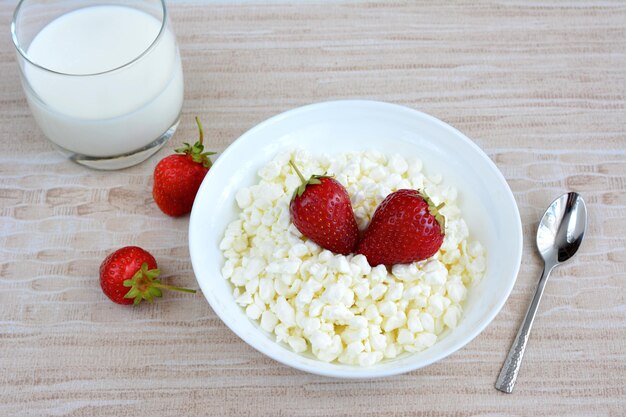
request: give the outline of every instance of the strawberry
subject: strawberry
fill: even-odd
[[[212,163],[209,157],[216,152],[204,152],[202,125],[196,116],[196,122],[199,129],[199,140],[192,146],[185,142],[184,147],[174,150],[178,152],[163,159],[155,166],[154,175],[153,197],[157,205],[165,214],[175,217],[181,216],[190,212],[197,192]]]
[[[350,198],[346,189],[337,180],[325,175],[312,175],[307,182],[292,160],[289,162],[303,182],[295,191],[290,204],[290,211],[292,222],[302,234],[324,248],[336,253],[347,255],[353,251],[358,240],[359,231],[352,208]]]
[[[374,266],[382,264],[387,265],[410,263],[431,257],[437,252],[443,243],[445,227],[445,218],[438,212],[444,205],[435,206],[426,195],[415,190],[402,189],[388,195],[379,205],[357,248],[357,253],[365,255],[370,265]]]
[[[162,296],[161,289],[167,289],[195,293],[194,290],[162,284],[157,278],[160,272],[153,256],[143,249],[135,246],[128,246],[117,250],[104,259],[100,267],[100,282],[103,292],[114,302],[120,304],[132,304],[137,305],[144,299],[152,303],[154,298]]]

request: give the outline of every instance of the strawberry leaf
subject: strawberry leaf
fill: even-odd
[[[183,147],[175,149],[175,152],[187,155],[195,162],[201,164],[206,168],[211,168],[212,162],[209,156],[211,155],[215,155],[215,152],[204,152],[204,148],[203,141],[204,136],[203,129],[198,117],[195,118],[199,131],[199,140],[192,145],[186,142],[183,143]]]
[[[323,175],[313,175],[307,180],[306,180],[293,161],[294,160],[290,160],[289,163],[294,169],[297,175],[298,175],[302,182],[296,189],[293,194],[292,200],[298,197],[302,196],[308,185],[317,185],[321,184],[321,178],[332,178],[332,176],[328,176],[325,172]]]
[[[146,300],[151,303],[153,302],[155,297],[162,297],[162,289],[168,289],[186,292],[195,293],[196,291],[194,290],[166,285],[163,284],[157,279],[160,273],[159,269],[148,270],[148,265],[145,261],[132,278],[123,282],[124,287],[132,287],[125,295],[124,298],[133,299],[133,304],[138,305],[142,300]]]
[[[442,215],[440,211],[445,205],[445,203],[441,203],[436,206],[429,196],[423,191],[418,191],[418,192],[426,202],[428,205],[428,209],[431,215],[433,215],[440,226],[440,231],[443,236],[445,233],[445,216]]]

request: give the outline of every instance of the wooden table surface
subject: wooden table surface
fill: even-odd
[[[15,1],[0,1],[0,121],[0,416],[317,416],[614,415],[626,414],[626,28],[626,3],[622,1],[474,1],[431,3],[290,2],[269,4],[242,2],[171,2],[170,10],[183,58],[186,86],[182,123],[172,142],[146,163],[118,172],[97,172],[74,165],[56,152],[37,129],[22,92],[8,28]],[[156,162],[180,143],[196,137],[193,116],[199,115],[205,124],[210,148],[221,151],[248,128],[277,113],[303,104],[341,98],[367,98],[399,103],[432,114],[465,132],[493,159],[511,186],[521,212],[525,238],[523,262],[513,293],[491,325],[464,349],[429,367],[400,376],[377,380],[345,381],[305,374],[268,359],[241,341],[217,318],[202,295],[170,294],[153,304],[132,309],[111,303],[99,289],[98,266],[113,249],[134,243],[152,251],[170,282],[196,288],[187,247],[188,218],[172,219],[160,213],[151,196],[151,175]],[[547,287],[515,393],[505,396],[492,386],[540,275],[540,262],[534,248],[534,229],[545,207],[557,196],[568,190],[580,191],[589,206],[589,232],[577,257],[556,271]]]

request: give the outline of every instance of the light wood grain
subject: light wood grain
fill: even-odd
[[[546,1],[493,1],[384,3],[287,2],[283,4],[174,2],[169,6],[184,60],[186,95],[182,123],[172,142],[152,159],[136,167],[113,173],[91,171],[70,163],[54,151],[35,126],[21,90],[8,28],[15,1],[1,1],[0,76],[0,416],[221,416],[411,416],[520,415],[617,416],[626,414],[626,39],[626,4],[622,1]],[[491,325],[463,350],[423,370],[383,380],[342,381],[305,374],[276,363],[247,346],[222,324],[201,295],[171,294],[154,304],[132,309],[111,304],[100,291],[96,272],[102,259],[115,248],[135,243],[155,254],[168,282],[195,287],[187,246],[187,218],[171,219],[161,214],[151,199],[151,173],[157,161],[183,140],[195,138],[194,114],[204,121],[210,148],[221,150],[247,129],[275,113],[307,103],[340,98],[371,98],[408,105],[447,121],[475,140],[499,166],[514,192],[524,224],[525,241],[522,268],[510,299]],[[580,252],[572,262],[556,270],[546,290],[515,393],[507,396],[494,390],[493,383],[533,291],[541,267],[533,245],[535,225],[548,202],[567,189],[581,192],[589,206],[589,230]]]

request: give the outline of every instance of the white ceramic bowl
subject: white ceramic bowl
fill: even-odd
[[[221,154],[205,178],[196,197],[190,219],[189,246],[194,272],[204,295],[215,312],[230,329],[251,346],[277,361],[304,371],[328,376],[350,378],[367,378],[394,375],[424,367],[449,355],[467,344],[481,332],[498,313],[508,297],[516,279],[522,254],[522,229],[518,209],[510,189],[496,166],[471,140],[455,129],[436,118],[402,106],[372,101],[334,101],[305,106],[272,117],[246,132]],[[487,249],[487,271],[481,282],[468,291],[464,314],[457,328],[446,332],[431,348],[419,353],[402,355],[367,368],[319,361],[309,354],[298,354],[281,344],[247,317],[243,309],[234,302],[231,284],[221,276],[221,270],[224,260],[219,245],[227,224],[238,216],[234,195],[241,188],[258,182],[257,171],[281,150],[303,148],[315,153],[376,149],[388,154],[395,153],[418,156],[423,162],[425,171],[442,174],[445,182],[456,186],[459,193],[459,203],[473,239],[478,239]]]

